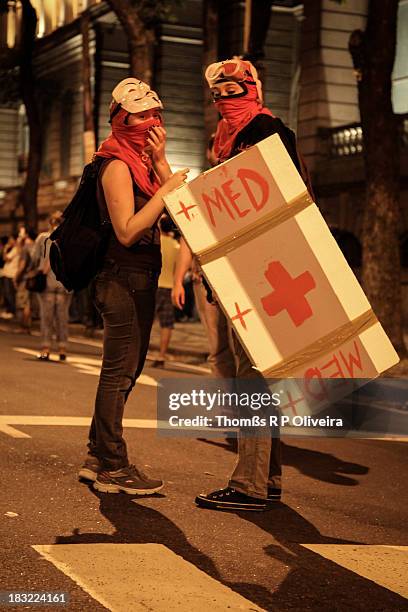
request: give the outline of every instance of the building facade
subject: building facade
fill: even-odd
[[[348,47],[349,35],[355,28],[365,28],[368,0],[356,0],[339,3],[332,0],[307,0],[304,6],[295,0],[274,1],[265,47],[266,86],[265,95],[267,106],[297,132],[300,149],[311,169],[319,206],[357,273],[361,260],[360,238],[364,197],[364,169],[356,82]],[[35,56],[35,72],[44,92],[41,104],[44,126],[44,150],[38,204],[42,224],[50,208],[64,208],[75,188],[84,166],[82,56],[81,16],[85,10],[90,18],[89,36],[90,40],[91,80],[96,144],[100,143],[108,134],[107,111],[113,86],[129,74],[127,42],[118,20],[103,0],[32,0],[39,18]],[[203,28],[206,3],[201,0],[185,0],[176,6],[172,15],[158,24],[154,58],[154,85],[164,102],[168,158],[173,168],[190,167],[192,177],[205,167],[203,56]],[[18,189],[23,179],[28,145],[28,134],[23,106],[13,103],[0,107],[0,234],[10,233],[22,218]],[[393,105],[405,129],[401,165],[401,206],[403,213],[401,236],[403,263],[407,266],[408,220],[407,191],[408,157],[408,0],[399,0],[397,53],[393,77]],[[225,0],[218,4],[218,57],[223,58],[244,52],[245,3],[239,0]],[[20,9],[16,7],[0,17],[0,48],[18,46]],[[404,268],[404,294],[408,294],[408,268]]]

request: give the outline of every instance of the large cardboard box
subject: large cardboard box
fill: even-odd
[[[208,171],[171,193],[165,198],[166,206],[201,265],[203,271],[221,306],[233,325],[253,364],[268,378],[373,378],[398,362],[398,356],[372,310],[364,293],[333,237],[317,206],[312,201],[302,180],[279,137],[273,135],[230,160]]]

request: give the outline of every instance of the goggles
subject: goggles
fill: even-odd
[[[152,90],[149,85],[135,78],[130,78],[122,80],[112,91],[113,100],[125,110],[130,113],[137,113],[156,108],[162,109],[163,105],[156,92]]]
[[[249,62],[244,62],[237,58],[214,63],[208,66],[205,72],[205,77],[211,89],[217,82],[231,80],[239,83],[248,79],[248,77],[252,78],[255,83],[258,79],[257,71],[254,66]]]

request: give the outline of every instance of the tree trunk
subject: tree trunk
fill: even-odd
[[[252,62],[255,66],[264,89],[266,85],[266,68],[262,60],[265,56],[264,48],[269,28],[273,1],[271,0],[255,0],[247,1],[245,10],[247,31],[244,34],[244,57]]]
[[[110,6],[117,16],[127,36],[130,62],[130,74],[135,77],[149,84],[152,84],[153,70],[153,53],[155,38],[155,31],[147,28],[139,17],[136,8],[129,5],[129,0],[107,0]]]
[[[89,33],[90,21],[89,14],[85,12],[81,16],[82,53],[82,75],[83,97],[83,114],[84,128],[83,137],[84,159],[85,163],[89,163],[95,151],[96,145],[95,133],[93,117],[93,107],[91,87],[91,62],[89,50]]]
[[[204,77],[204,72],[208,65],[217,61],[218,57],[218,4],[216,0],[204,0],[203,5],[203,98],[204,124],[206,144],[215,131],[218,119],[218,114],[211,94],[207,83]]]
[[[363,135],[366,178],[366,199],[363,223],[363,264],[362,281],[368,298],[400,356],[406,354],[402,331],[402,305],[400,267],[399,232],[401,227],[399,201],[399,134],[397,121],[392,109],[391,92],[392,83],[391,79],[396,49],[396,31],[398,0],[370,0],[366,32],[354,31],[350,38],[349,46],[358,80],[359,102]]]
[[[25,180],[21,193],[25,223],[33,229],[37,229],[38,220],[37,199],[42,156],[42,132],[39,111],[36,96],[36,87],[32,61],[37,21],[37,15],[29,0],[22,0],[22,26],[20,67],[20,83],[22,99],[24,104],[29,128],[29,149],[27,169]]]
[[[272,0],[253,0],[250,4],[250,14],[249,33],[246,52],[255,61],[264,58],[265,56],[264,48],[269,28],[271,16],[272,4],[273,4]]]

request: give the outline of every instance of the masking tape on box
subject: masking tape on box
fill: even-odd
[[[320,338],[308,346],[295,353],[274,366],[263,371],[262,374],[265,378],[290,378],[293,373],[307,364],[318,359],[326,354],[330,351],[334,351],[346,342],[356,337],[369,328],[380,323],[371,308],[357,317],[334,330],[330,333]]]
[[[229,253],[289,219],[301,212],[306,208],[314,203],[308,192],[306,192],[282,206],[242,229],[227,236],[215,244],[196,253],[196,256],[201,266],[207,264],[221,257],[225,256]]]

